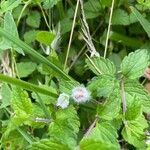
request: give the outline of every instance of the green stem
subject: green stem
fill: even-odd
[[[56,98],[57,98],[57,94],[53,93],[46,89],[30,83],[24,81],[11,77],[1,74],[0,75],[0,80],[4,82],[18,86],[19,86],[24,89],[31,91],[37,92],[42,94],[52,96]]]
[[[104,54],[104,58],[106,58],[107,51],[109,38],[110,31],[112,18],[114,5],[115,0],[112,0],[112,2],[110,14],[109,21],[107,34],[106,39],[105,47]]]
[[[68,59],[71,45],[73,35],[75,24],[76,19],[79,5],[80,0],[77,0],[76,8],[74,13],[73,24],[72,22],[72,27],[70,35],[69,42],[66,55],[64,66],[64,71],[66,68]]]
[[[24,9],[22,9],[17,21],[17,26],[18,26],[23,13],[32,0],[27,0],[29,1],[25,2],[25,4],[23,8]]]

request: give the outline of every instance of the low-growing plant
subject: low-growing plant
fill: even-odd
[[[144,44],[145,41],[148,42],[150,34],[150,25],[147,12],[150,6],[149,1],[134,1],[108,0],[89,0],[84,2],[80,0],[76,2],[68,0],[64,2],[60,0],[32,0],[3,0],[0,4],[0,16],[2,19],[0,29],[0,54],[1,58],[0,79],[1,83],[0,96],[0,149],[23,150],[23,149],[38,150],[116,150],[125,149],[150,150],[149,122],[150,104],[150,96],[149,91],[145,89],[145,83],[148,83],[150,59],[149,54],[149,44]],[[90,33],[92,31],[97,33],[97,29],[104,32],[98,36],[93,37]],[[94,23],[99,16],[102,20],[96,30]],[[133,22],[136,28],[143,29],[140,33],[133,31]],[[146,18],[142,15],[141,11],[145,12]],[[84,40],[86,45],[81,47]],[[126,29],[129,34],[124,34]],[[108,24],[108,30],[104,30]],[[73,50],[81,48],[80,51]],[[78,32],[78,27],[82,29]]]

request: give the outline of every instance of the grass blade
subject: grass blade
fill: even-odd
[[[73,79],[58,67],[54,64],[51,62],[46,58],[37,52],[32,48],[26,44],[26,43],[15,37],[8,32],[4,30],[4,29],[0,27],[0,36],[3,36],[4,37],[15,44],[19,47],[23,49],[25,53],[30,55],[36,59],[38,61],[40,62],[38,63],[42,63],[47,65],[52,68],[55,72],[59,73],[62,77],[68,80],[73,80]]]
[[[56,98],[57,96],[57,94],[53,93],[46,89],[41,87],[37,87],[39,86],[23,81],[12,77],[10,77],[6,75],[0,74],[0,79],[1,81],[6,82],[10,84],[12,84],[18,86],[19,86],[24,89],[31,91],[37,92],[42,94],[51,96]]]
[[[131,6],[132,7],[130,7],[133,13],[140,23],[148,35],[149,39],[150,37],[150,22],[142,16],[140,12],[135,8]]]

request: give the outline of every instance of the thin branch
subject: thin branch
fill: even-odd
[[[98,121],[99,118],[97,116],[94,121],[90,126],[87,131],[84,135],[84,138],[88,137],[88,136],[91,132],[92,130],[95,126]]]
[[[69,44],[68,45],[67,52],[64,65],[64,71],[66,69],[68,58],[70,50],[72,39],[75,25],[76,17],[77,17],[77,13],[79,5],[79,1],[81,0],[77,0],[76,8],[74,13],[73,24],[72,22],[72,27],[70,35]]]
[[[115,0],[112,0],[111,8],[109,20],[108,28],[106,40],[105,44],[104,57],[105,59],[106,57],[107,51],[109,38],[110,31],[112,18],[113,11],[114,5]]]

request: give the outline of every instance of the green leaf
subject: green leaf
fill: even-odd
[[[43,5],[44,9],[52,9],[50,8],[54,7],[54,5],[55,5],[61,0],[44,0],[44,1]]]
[[[48,45],[50,45],[54,39],[55,38],[55,34],[51,32],[45,31],[39,31],[36,36],[36,40],[43,44]]]
[[[67,146],[62,144],[62,143],[55,141],[47,139],[42,139],[44,140],[41,140],[37,142],[33,143],[31,148],[28,149],[32,150],[70,150]]]
[[[144,116],[140,115],[142,116],[139,117],[135,120],[126,121],[125,126],[122,131],[123,138],[129,143],[133,145],[138,148],[145,148],[146,144],[145,143],[145,136],[144,129],[148,127],[147,121],[145,120]]]
[[[4,18],[4,30],[8,31],[10,33],[14,36],[18,38],[19,37],[16,25],[12,15],[11,12],[6,12]],[[0,44],[0,49],[5,50],[9,49],[13,49],[17,51],[19,53],[24,54],[22,49],[16,45],[5,38],[3,38],[2,42]]]
[[[70,31],[72,26],[72,20],[69,18],[64,18],[64,19],[60,21],[60,26],[62,35],[63,34],[65,34],[65,33]]]
[[[36,37],[38,31],[34,30],[30,30],[30,31],[25,32],[24,37],[25,42],[28,44],[29,44],[35,41]]]
[[[129,106],[133,104],[133,103],[137,103],[136,104],[140,102],[141,107],[142,105],[142,110],[145,112],[150,112],[150,96],[141,84],[136,81],[132,80],[127,80],[124,85],[126,95],[127,99],[127,105]]]
[[[15,8],[20,4],[21,4],[21,0],[8,0],[6,1],[1,1],[0,6],[0,14],[4,14],[2,13],[6,12],[10,10],[13,10]]]
[[[88,88],[91,92],[92,96],[96,98],[97,97],[108,97],[110,96],[113,91],[114,93],[114,89],[119,88],[119,84],[115,78],[110,75],[101,75],[101,76],[93,78],[89,83],[88,86]]]
[[[1,148],[7,149],[11,148],[12,150],[19,149],[23,149],[29,145],[29,144],[18,131],[14,129],[14,126],[12,130],[12,126],[8,126],[4,133],[3,134],[1,140]]]
[[[100,2],[98,1],[88,0],[88,1],[84,3],[84,5],[85,15],[87,19],[90,19],[98,17],[101,13],[100,9],[101,10],[102,10],[102,6]]]
[[[26,22],[28,25],[35,28],[39,28],[40,24],[41,16],[39,12],[37,11],[32,11],[28,16]]]
[[[127,56],[123,59],[121,66],[121,70],[124,76],[131,79],[135,79],[138,78],[144,74],[144,70],[148,67],[149,57],[147,50],[141,49],[138,50],[134,52],[132,52]]]
[[[80,143],[80,150],[119,150],[119,148],[118,148],[114,145],[110,144],[106,143],[108,144],[102,142],[98,140],[88,139],[86,139]]]
[[[113,14],[112,20],[112,24],[115,25],[129,25],[130,23],[129,16],[127,12],[121,9],[116,9]]]
[[[131,6],[130,5],[131,10],[134,14],[135,16],[138,20],[142,26],[149,37],[150,39],[150,22],[142,16],[140,12],[135,8]]]
[[[6,84],[3,84],[1,88],[1,92],[2,100],[1,98],[2,104],[1,103],[0,108],[4,108],[10,105],[11,95],[11,91],[10,87]]]
[[[104,101],[104,104],[98,106],[97,111],[98,114],[102,119],[107,120],[111,120],[117,117],[118,116],[121,109],[121,96],[119,96],[119,94],[114,95],[112,94],[106,101],[105,103]],[[114,92],[118,93],[115,91],[114,91]]]
[[[101,57],[91,57],[93,58],[88,58],[86,61],[87,65],[91,71],[92,70],[96,75],[107,74],[112,75],[116,73],[116,69],[114,65],[109,59],[105,59]]]
[[[103,147],[107,149],[105,150],[109,150],[113,149],[117,150],[121,149],[118,147],[120,147],[118,141],[117,142],[117,137],[118,137],[116,129],[110,124],[106,122],[102,122],[102,123],[96,125],[96,127],[92,129],[91,133],[90,134],[87,138],[83,138],[81,142],[80,143],[81,150],[86,150],[87,147],[87,150],[90,150],[90,148],[94,149],[96,148],[98,150],[98,146],[100,146],[101,147],[100,145],[102,144],[102,149]],[[93,144],[92,142],[93,140]]]
[[[12,93],[12,97],[11,101],[12,107],[14,111],[15,115],[14,114],[13,120],[15,124],[21,124],[28,120],[31,116],[32,115],[32,111],[33,109],[31,100],[30,100],[27,92],[22,90],[22,89],[17,87],[13,87]]]
[[[74,107],[72,106],[69,107],[65,109],[64,110],[60,109],[56,112],[56,119],[51,123],[49,127],[49,131],[50,139],[54,140],[59,141],[64,144],[69,146],[71,149],[75,147],[77,143],[77,134],[79,130],[79,124],[80,126],[78,115],[77,117],[77,113]]]
[[[126,110],[125,116],[126,120],[130,120],[128,121],[133,120],[135,120],[142,115],[142,109],[141,104],[137,101],[135,102],[134,102],[128,107],[127,108],[127,112]]]
[[[32,71],[35,71],[37,66],[35,63],[31,62],[20,62],[22,63],[17,63],[17,68],[18,74],[20,78],[26,77],[34,72]]]

